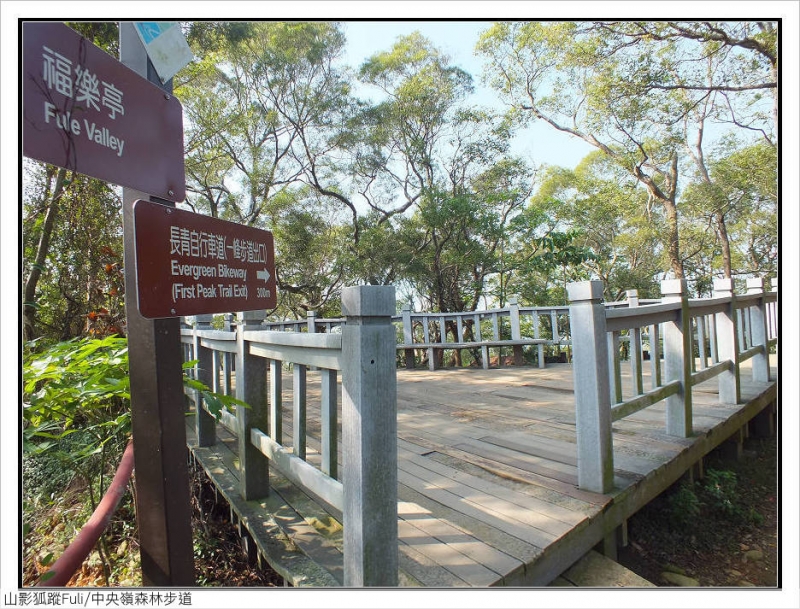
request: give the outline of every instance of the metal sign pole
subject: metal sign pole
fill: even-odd
[[[150,195],[128,188],[123,188],[123,218],[127,325],[135,465],[136,509],[140,543],[143,586],[190,586],[194,584],[194,571],[190,499],[180,343],[180,327],[178,318],[149,320],[141,316],[138,310],[132,206],[137,199],[149,199]],[[125,65],[171,93],[171,81],[163,86],[149,63],[145,50],[132,24],[120,22],[120,59]]]

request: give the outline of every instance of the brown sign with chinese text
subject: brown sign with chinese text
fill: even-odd
[[[226,221],[138,199],[133,206],[138,303],[141,315],[147,318],[157,318],[275,308],[277,302],[274,263],[274,240],[271,232]]]
[[[167,200],[179,202],[185,199],[185,184],[182,109],[177,99],[143,78],[62,23],[28,22],[23,24],[22,107],[23,155],[109,182],[130,187]]]

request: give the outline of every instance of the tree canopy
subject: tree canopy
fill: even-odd
[[[340,287],[358,283],[397,284],[401,300],[434,311],[461,311],[503,304],[512,296],[533,304],[564,304],[567,281],[601,278],[611,300],[636,287],[643,296],[658,296],[658,281],[666,276],[687,277],[698,293],[708,290],[713,277],[771,276],[777,271],[778,71],[777,23],[765,22],[587,22],[499,22],[485,29],[475,46],[485,71],[471,74],[444,52],[441,42],[415,32],[395,39],[357,65],[344,63],[347,39],[341,22],[188,22],[181,25],[197,59],[174,78],[175,92],[184,108],[187,193],[185,204],[196,212],[271,230],[275,234],[279,303],[272,317],[304,317],[307,310],[337,316]],[[82,334],[120,333],[124,330],[120,203],[116,188],[57,168],[26,161],[23,201],[23,306],[26,336],[64,339]],[[590,144],[596,149],[574,167],[538,166],[518,152],[515,137],[534,121]],[[117,51],[115,23],[72,24],[112,54]],[[498,102],[488,108],[475,104],[472,96],[478,77],[491,86]]]

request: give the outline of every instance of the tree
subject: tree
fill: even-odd
[[[246,31],[222,29],[223,34],[213,36],[201,30],[195,40],[212,46],[201,63],[189,70],[175,92],[182,99],[189,122],[187,160],[190,202],[201,209],[247,225],[261,225],[272,196],[314,174],[316,157],[314,130],[324,131],[335,106],[346,92],[346,83],[333,68],[333,62],[343,48],[344,38],[336,23],[316,22],[299,23],[277,22],[261,22],[250,25]],[[310,178],[317,189],[321,188],[320,178]]]
[[[434,192],[443,179],[438,161],[459,104],[472,89],[471,75],[449,64],[449,58],[433,46],[431,42],[416,32],[397,40],[390,50],[370,57],[360,68],[359,75],[363,81],[380,89],[385,99],[362,114],[366,137],[364,146],[354,160],[353,170],[358,190],[367,204],[385,219],[408,210],[429,192]]]
[[[504,246],[509,240],[509,223],[532,190],[532,170],[526,163],[508,154],[512,131],[506,121],[485,109],[465,106],[464,101],[472,89],[472,76],[452,64],[448,57],[418,33],[399,38],[389,50],[370,57],[360,68],[360,78],[380,90],[381,99],[361,114],[362,138],[351,165],[354,187],[371,210],[374,230],[381,230],[381,225],[391,225],[397,247],[402,247],[403,275],[426,306],[441,311],[474,310],[487,287],[488,278],[502,271]]]
[[[39,228],[35,237],[33,231],[25,231],[26,240],[36,239],[35,254],[31,245],[25,248],[34,255],[23,257],[24,267],[29,266],[23,292],[23,309],[24,335],[26,340],[33,340],[37,335],[35,319],[37,309],[40,305],[37,301],[37,288],[43,272],[53,236],[54,227],[60,206],[67,174],[66,170],[47,165],[39,170],[41,191],[33,196],[39,200],[33,205],[39,208],[28,216],[29,226]]]
[[[708,163],[708,168],[701,178],[687,187],[682,197],[682,205],[699,219],[697,223],[715,227],[717,249],[711,256],[709,272],[721,269],[726,278],[739,274],[767,274],[776,272],[777,252],[777,150],[770,144],[763,142],[751,146],[735,147],[735,143],[724,146]],[[723,239],[720,227],[725,231]]]
[[[685,276],[679,236],[678,201],[681,155],[691,145],[687,139],[691,131],[703,132],[707,120],[738,126],[768,136],[772,127],[760,111],[759,94],[774,88],[774,30],[766,23],[757,34],[735,23],[680,24],[652,24],[636,22],[554,23],[517,22],[496,24],[483,34],[476,49],[488,59],[487,79],[500,92],[520,121],[542,120],[558,130],[583,139],[613,159],[646,188],[651,202],[663,208],[667,224],[664,245],[675,277]],[[698,116],[693,111],[713,94],[723,97],[728,111],[725,116],[718,110],[724,105],[715,103],[715,113],[707,109]],[[765,80],[742,82],[736,73],[767,75]]]
[[[565,251],[565,260],[604,282],[607,297],[611,300],[618,300],[627,289],[639,289],[642,296],[652,291],[653,279],[662,272],[664,253],[660,245],[660,232],[665,224],[660,208],[647,207],[646,193],[631,176],[599,150],[586,156],[574,170],[557,167],[548,168],[540,186],[526,210],[526,217],[536,219],[530,224],[534,230],[526,240],[526,245],[521,251],[533,259],[527,273],[540,272],[547,269],[546,260],[536,260],[549,252],[541,246],[549,245],[551,260],[558,258],[557,249],[561,247],[576,248],[571,255]],[[555,237],[550,241],[544,240],[551,235]]]
[[[23,312],[25,339],[32,339],[41,336],[62,340],[86,334],[122,334],[124,322],[122,251],[121,202],[118,193],[106,183],[47,165],[31,162],[27,186],[23,194],[23,273],[26,278],[23,293]]]
[[[335,304],[334,295],[343,282],[343,266],[337,255],[350,245],[341,241],[339,208],[352,212],[353,226],[357,226],[355,208],[336,182],[334,152],[347,131],[342,125],[350,99],[347,78],[333,66],[345,43],[338,24],[322,22],[259,22],[243,26],[221,23],[189,28],[189,39],[204,60],[186,70],[175,93],[183,100],[187,119],[187,171],[189,202],[196,210],[241,223],[272,229],[277,241],[276,276],[281,297],[279,315],[299,315],[311,308],[325,309]]]
[[[284,192],[274,197],[270,204],[270,215],[267,220],[272,229],[275,240],[276,256],[276,280],[278,288],[278,309],[283,316],[305,317],[308,311],[313,310],[320,314],[336,317],[340,316],[339,292],[346,278],[346,254],[349,250],[349,230],[335,209],[331,209],[313,189],[307,187]]]

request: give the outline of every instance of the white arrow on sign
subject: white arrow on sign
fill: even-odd
[[[262,279],[266,282],[265,283],[269,280],[270,276],[269,270],[265,268],[263,271],[256,271],[257,279]]]

